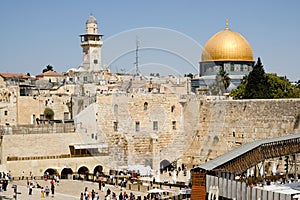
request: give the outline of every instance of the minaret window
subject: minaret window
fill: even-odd
[[[156,131],[158,130],[158,121],[153,121],[153,130]]]
[[[172,121],[172,130],[176,130],[176,121]]]
[[[174,112],[175,108],[174,104],[171,108],[171,112]]]
[[[118,130],[118,122],[113,122],[113,128],[116,133]]]
[[[94,64],[98,64],[98,60],[96,58],[94,61]]]
[[[148,103],[146,101],[144,104],[144,110],[147,110],[148,108]]]
[[[136,133],[137,132],[141,131],[140,130],[140,122],[138,120],[135,124]]]
[[[118,114],[118,105],[116,103],[114,106],[114,113],[117,114]]]

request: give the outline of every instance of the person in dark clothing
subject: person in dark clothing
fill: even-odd
[[[99,181],[99,187],[98,185],[100,192],[101,190],[102,182],[100,178]]]
[[[119,195],[119,200],[123,200],[123,195],[121,191]]]
[[[53,184],[51,184],[51,190],[52,198],[54,195],[55,185]]]

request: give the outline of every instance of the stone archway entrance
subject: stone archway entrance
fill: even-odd
[[[162,174],[164,171],[172,171],[174,168],[172,164],[173,163],[171,163],[167,160],[162,160],[160,163],[160,170]]]
[[[49,168],[48,169],[44,171],[44,179],[46,180],[50,179],[54,177],[54,175],[59,175],[58,171],[56,170],[58,169]]]
[[[97,176],[103,175],[103,167],[100,165],[98,165],[94,168],[93,175],[97,177],[95,178],[99,178]]]
[[[49,168],[43,173],[45,174],[49,174],[50,176],[59,175],[58,171],[56,170],[58,169]]]
[[[71,179],[72,173],[73,175],[73,170],[70,168],[64,168],[61,173],[61,179]]]
[[[85,166],[83,166],[79,168],[77,174],[78,172],[79,178],[79,179],[84,180],[88,180],[89,179],[88,175],[89,177],[89,169]]]

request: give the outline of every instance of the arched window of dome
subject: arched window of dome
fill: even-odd
[[[117,114],[118,112],[118,105],[116,103],[114,106],[114,113]]]
[[[144,110],[147,110],[148,108],[148,103],[146,101],[144,104]]]

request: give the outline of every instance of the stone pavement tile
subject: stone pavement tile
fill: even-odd
[[[136,197],[139,196],[143,197],[146,193],[136,191],[132,191],[123,189],[121,190],[120,187],[116,187],[111,185],[106,184],[105,191],[98,191],[98,184],[92,182],[72,180],[60,180],[60,183],[55,185],[55,193],[53,198],[50,193],[50,196],[45,198],[41,198],[41,189],[37,188],[33,189],[32,195],[28,194],[29,190],[27,186],[26,181],[14,181],[9,183],[7,190],[0,193],[0,195],[6,196],[12,198],[13,196],[13,190],[12,186],[13,184],[17,185],[18,191],[22,194],[18,194],[17,199],[20,200],[44,200],[48,199],[63,200],[80,200],[80,193],[84,191],[85,187],[87,187],[89,192],[93,189],[100,194],[100,199],[104,199],[104,197],[108,188],[117,195],[119,195],[121,191],[129,194],[132,192]],[[44,188],[47,184],[50,189],[50,185],[49,181],[40,180],[36,182]]]

